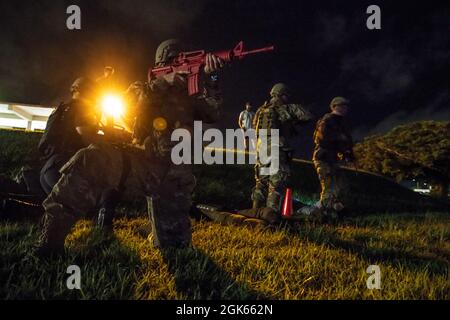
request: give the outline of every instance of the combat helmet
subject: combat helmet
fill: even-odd
[[[96,84],[94,81],[89,78],[81,77],[80,77],[75,80],[71,86],[70,90],[72,93],[76,91],[80,92],[82,94],[89,94],[93,92],[95,90]]]
[[[330,108],[333,108],[334,106],[341,105],[347,105],[351,102],[349,100],[343,97],[338,96],[333,98],[330,103]]]
[[[270,96],[272,97],[281,96],[283,95],[290,96],[290,90],[288,86],[286,84],[282,83],[276,83],[272,88],[270,92]]]
[[[181,44],[180,40],[176,39],[170,39],[163,42],[158,46],[155,57],[155,64],[156,66],[160,66],[165,64],[178,55],[181,51]]]

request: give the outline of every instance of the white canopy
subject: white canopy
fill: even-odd
[[[6,102],[0,102],[0,128],[35,130],[44,130],[49,116],[53,112],[54,108],[37,105],[26,104]]]

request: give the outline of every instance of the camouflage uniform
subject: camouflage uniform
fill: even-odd
[[[139,112],[135,126],[135,139],[141,148],[134,146],[116,146],[109,144],[97,144],[81,150],[61,169],[62,177],[43,204],[46,211],[43,230],[39,245],[51,251],[63,249],[64,240],[73,225],[83,214],[99,207],[104,190],[117,190],[136,195],[146,196],[149,203],[154,245],[158,247],[185,246],[191,244],[191,232],[189,216],[189,210],[191,206],[191,195],[195,185],[195,178],[190,165],[174,165],[170,158],[172,146],[177,142],[171,142],[171,134],[174,129],[183,128],[192,133],[193,120],[212,122],[219,118],[221,99],[218,85],[213,77],[204,76],[204,94],[191,98],[187,94],[187,85],[185,76],[172,74],[167,77],[155,79],[146,84],[140,96]]]
[[[320,207],[327,209],[333,209],[337,211],[342,208],[342,204],[338,200],[338,196],[341,191],[343,182],[338,167],[338,161],[342,159],[349,160],[353,160],[353,155],[352,150],[353,144],[351,136],[345,127],[343,117],[333,113],[328,113],[318,121],[314,135],[315,149],[313,155],[313,162],[315,166],[321,186]]]
[[[281,199],[287,185],[288,179],[291,173],[290,168],[293,149],[289,147],[286,138],[292,133],[294,125],[300,122],[306,122],[311,120],[313,116],[310,112],[298,104],[284,104],[277,94],[272,94],[272,99],[259,108],[255,116],[255,123],[256,133],[258,136],[258,130],[263,129],[267,129],[270,135],[270,129],[279,129],[279,145],[274,147],[279,147],[279,169],[277,173],[272,175],[260,175],[260,169],[265,167],[269,168],[271,163],[265,164],[261,163],[258,157],[255,167],[255,176],[256,184],[252,192],[253,208],[258,208],[267,207],[279,212]],[[270,152],[271,138],[269,135],[267,141],[268,150],[267,155],[271,156]],[[257,153],[259,153],[261,146],[261,141],[258,137],[257,148]]]
[[[92,127],[94,131],[98,128],[99,116],[95,111],[95,106],[82,99],[72,99],[67,103],[61,104],[58,108],[64,109],[57,112],[64,112],[63,117],[59,120],[63,126],[58,131],[54,133],[56,139],[58,137],[57,146],[52,146],[43,151],[47,160],[40,173],[40,179],[41,185],[47,195],[51,192],[52,188],[56,184],[60,177],[60,168],[79,150],[87,146],[82,137],[76,130],[77,127]]]

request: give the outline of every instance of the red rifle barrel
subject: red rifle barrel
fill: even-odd
[[[242,55],[246,55],[262,52],[272,51],[274,50],[274,46],[270,46],[266,47],[258,49],[251,50],[242,52],[241,56]]]

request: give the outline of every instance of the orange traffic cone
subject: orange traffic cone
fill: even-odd
[[[287,187],[286,192],[284,199],[282,210],[282,216],[288,218],[292,216],[293,210],[292,190],[292,189]]]

